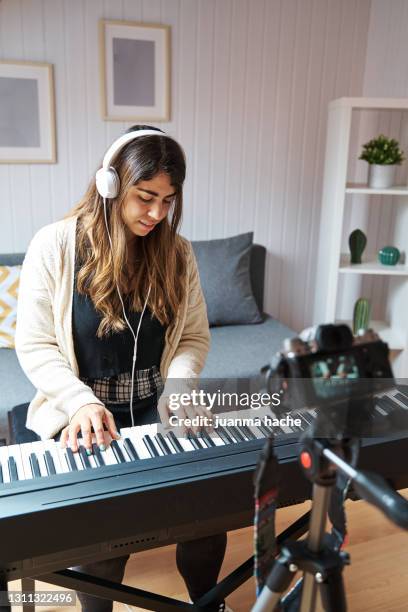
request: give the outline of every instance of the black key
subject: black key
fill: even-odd
[[[118,463],[125,463],[126,459],[121,449],[118,444],[117,440],[112,440],[111,443],[112,450],[114,455],[117,462]]]
[[[93,454],[97,467],[101,467],[105,465],[105,462],[99,447],[98,444],[94,443],[92,445]]]
[[[0,484],[3,484],[3,472],[1,464],[0,465]]]
[[[401,393],[400,394],[399,392],[395,394],[395,398],[408,407],[408,397],[407,397]]]
[[[78,469],[72,450],[70,447],[66,447],[66,458],[68,467],[70,471],[77,471]]]
[[[30,465],[33,477],[33,478],[37,478],[41,477],[41,474],[38,459],[36,455],[32,452],[29,456]]]
[[[132,442],[129,438],[124,438],[123,443],[125,448],[129,455],[132,460],[139,460],[139,457],[135,448]]]
[[[270,430],[268,429],[266,425],[262,424],[258,425],[257,426],[257,427],[265,437],[269,437],[271,434]]]
[[[375,402],[377,406],[378,406],[383,410],[384,410],[387,415],[393,410],[394,410],[394,407],[389,405],[389,404],[386,400],[387,398],[382,397],[380,398],[375,398]]]
[[[193,445],[194,449],[198,450],[203,448],[198,439],[192,432],[188,433],[187,438],[191,443]]]
[[[299,418],[301,421],[301,425],[300,427],[301,431],[304,431],[309,428],[309,423],[306,419],[303,414],[299,413],[297,413],[296,418]]]
[[[82,465],[83,465],[84,469],[91,469],[92,467],[87,454],[84,446],[80,445],[79,448],[79,453]]]
[[[234,441],[224,428],[222,426],[218,426],[215,430],[218,435],[222,440],[225,444],[230,444],[234,443]]]
[[[52,475],[56,474],[56,470],[53,458],[51,453],[49,450],[45,450],[44,457],[47,471],[48,475]]]
[[[384,395],[382,399],[384,404],[388,405],[389,409],[392,411],[397,410],[401,410],[401,408],[397,402],[394,399]]]
[[[229,433],[235,438],[237,442],[241,442],[245,441],[245,438],[238,429],[238,428],[234,426],[229,426],[228,429]]]
[[[17,465],[14,457],[9,457],[8,460],[8,464],[10,477],[10,481],[12,482],[17,481],[19,480],[18,476]]]
[[[182,453],[185,451],[184,450],[179,441],[175,435],[173,431],[169,431],[166,435],[169,441],[172,445],[174,449],[177,453]]]
[[[248,434],[243,425],[237,426],[239,425],[235,425],[235,427],[239,432],[245,441],[250,441],[248,440],[252,439]]]
[[[208,448],[216,446],[210,435],[209,435],[207,431],[203,430],[200,434],[200,436]]]
[[[163,436],[159,431],[154,437],[155,440],[158,445],[162,451],[164,455],[170,455],[172,454],[170,449]]]
[[[155,446],[153,442],[148,434],[145,434],[142,439],[148,451],[152,458],[160,456],[160,454]]]
[[[255,434],[251,431],[249,427],[245,425],[241,426],[241,428],[245,433],[248,439],[251,440],[255,440],[256,438]]]

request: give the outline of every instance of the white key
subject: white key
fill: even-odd
[[[36,454],[38,461],[40,469],[41,476],[44,477],[48,476],[48,473],[45,461],[44,453],[45,449],[45,443],[42,441],[37,441],[32,443],[32,451]]]
[[[105,451],[101,451],[101,454],[105,463],[105,465],[117,465],[117,462],[110,444],[106,447]]]
[[[32,471],[29,457],[32,451],[31,443],[25,443],[20,445],[20,448],[23,466],[24,471],[26,479],[30,479],[34,478]]]
[[[54,452],[58,455],[61,472],[59,473],[66,473],[70,471],[70,470],[67,463],[66,454],[66,448],[62,448],[59,441],[58,440],[55,444],[55,450]],[[52,449],[50,448],[50,449],[52,453]]]
[[[184,451],[188,451],[187,452],[196,450],[192,444],[187,438],[183,437],[178,437],[178,440]]]
[[[123,438],[122,438],[118,440],[117,439],[117,443],[122,452],[123,456],[124,456],[126,461],[128,462],[132,461],[132,460],[127,451],[124,445]]]
[[[122,430],[124,436],[129,438],[132,442],[140,459],[146,459],[150,458],[150,454],[147,449],[142,439],[146,432],[146,431],[143,425],[142,427],[126,428]]]
[[[0,459],[2,470],[3,479],[3,483],[8,483],[10,482],[10,478],[8,466],[8,450],[7,446],[0,446]]]
[[[25,474],[24,473],[23,463],[21,454],[20,445],[16,444],[12,445],[9,445],[8,448],[9,453],[9,457],[14,457],[17,467],[18,479],[21,480],[25,480],[26,478]]]

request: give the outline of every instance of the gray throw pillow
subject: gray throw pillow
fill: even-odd
[[[207,306],[209,324],[213,326],[220,325],[260,323],[262,319],[252,291],[250,275],[250,261],[253,238],[253,232],[247,233],[227,238],[204,241],[192,241],[192,245],[197,261],[201,284]]]

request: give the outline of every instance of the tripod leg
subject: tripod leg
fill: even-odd
[[[251,612],[272,612],[279,602],[283,592],[288,588],[292,580],[294,573],[290,571],[287,557],[280,556],[275,562],[263,588]]]
[[[340,568],[335,571],[331,572],[324,582],[320,584],[320,593],[323,607],[326,612],[346,612],[347,608],[347,605],[343,581],[342,568]]]

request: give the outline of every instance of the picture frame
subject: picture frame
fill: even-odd
[[[53,68],[52,64],[26,61],[0,60],[0,163],[11,164],[56,163],[55,110]]]
[[[112,121],[169,121],[170,117],[170,26],[157,24],[115,20],[100,20],[100,31],[101,109],[102,119]],[[143,88],[139,85],[143,81]]]

